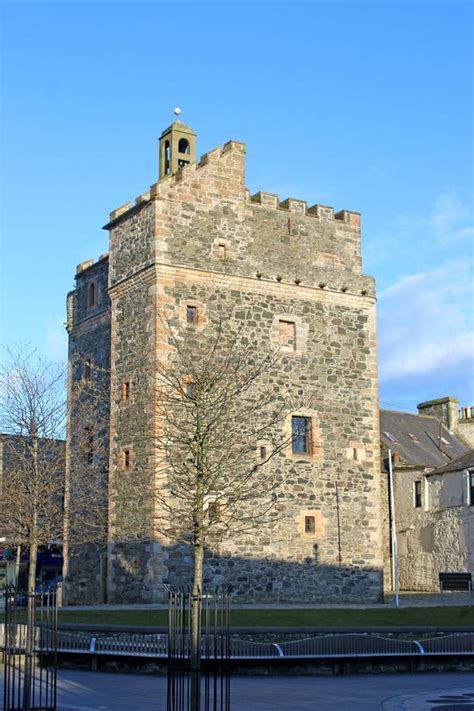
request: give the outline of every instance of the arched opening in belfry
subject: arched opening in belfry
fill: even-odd
[[[165,163],[164,168],[164,172],[165,174],[169,174],[171,169],[171,156],[170,143],[167,139],[167,141],[165,141],[164,152],[164,159]]]
[[[190,152],[190,145],[188,140],[184,138],[179,139],[178,148],[178,152],[182,154],[189,154]]]

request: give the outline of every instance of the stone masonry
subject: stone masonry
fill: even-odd
[[[218,303],[228,309],[228,327],[243,334],[259,354],[279,347],[279,321],[289,345],[281,350],[265,382],[278,399],[280,392],[291,392],[288,422],[293,414],[311,418],[314,445],[310,454],[281,453],[269,466],[280,468],[284,482],[277,497],[282,516],[272,526],[248,537],[231,535],[206,551],[205,579],[233,584],[235,597],[243,601],[376,601],[382,594],[381,498],[374,279],[361,273],[359,214],[288,198],[282,202],[272,193],[249,194],[244,182],[245,144],[233,140],[196,160],[193,153],[136,200],[113,211],[106,227],[110,236],[109,256],[80,266],[76,289],[69,297],[70,358],[80,361],[89,356],[110,368],[109,540],[106,575],[102,567],[105,559],[70,563],[70,573],[81,580],[81,599],[115,602],[157,601],[163,598],[163,584],[187,581],[192,567],[191,550],[161,537],[156,524],[160,514],[152,502],[156,452],[153,443],[156,407],[143,373],[152,371],[170,350],[160,330],[160,317],[165,313],[178,330],[186,328],[186,307],[196,306],[200,315],[197,328],[210,328],[217,317]],[[80,303],[91,279],[97,280],[102,305],[91,313]],[[163,135],[173,135],[173,144],[190,129],[176,121]],[[129,522],[136,519],[137,505],[144,533],[134,539]],[[304,520],[314,516],[314,531],[305,532]]]

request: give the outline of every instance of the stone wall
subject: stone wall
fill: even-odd
[[[464,472],[425,476],[423,470],[397,470],[395,482],[400,590],[439,591],[439,572],[474,572],[471,556],[474,544],[474,508],[468,505],[467,482]],[[415,480],[422,481],[422,506],[415,509],[413,487]]]
[[[108,384],[110,364],[110,302],[108,292],[108,259],[106,254],[95,263],[89,262],[79,265],[76,276],[76,289],[68,294],[67,309],[67,328],[69,336],[68,373],[68,388],[70,393],[74,382],[86,377],[86,361],[90,367],[90,377],[99,380],[103,389],[102,416],[108,419]],[[91,533],[91,543],[65,547],[65,576],[64,599],[69,604],[104,602],[106,598],[106,581],[107,551]],[[77,458],[84,455],[74,447],[72,439],[76,412],[70,404],[68,415],[68,433],[66,445],[66,477],[71,481],[81,465]],[[103,459],[101,466],[103,470],[103,487],[107,488],[108,456],[107,436],[105,438],[99,456]],[[94,303],[89,305],[89,288],[94,283]],[[87,531],[82,531],[81,536],[83,541],[88,538]],[[99,412],[95,421],[99,422]]]

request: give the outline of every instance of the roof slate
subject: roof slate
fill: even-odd
[[[387,410],[380,410],[380,418],[381,440],[388,447],[399,455],[408,465],[426,467],[440,467],[470,451],[462,442],[434,417]],[[392,434],[396,441],[392,440],[386,433]],[[441,436],[446,442],[442,441]]]
[[[429,475],[436,474],[450,473],[453,472],[460,471],[474,467],[474,450],[468,448],[468,451],[463,454],[450,462],[436,469],[429,473]]]

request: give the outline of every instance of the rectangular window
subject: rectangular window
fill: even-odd
[[[211,501],[208,505],[207,511],[208,519],[211,521],[215,521],[219,519],[221,511],[220,507],[220,503],[215,501]]]
[[[91,373],[92,365],[91,359],[86,359],[84,363],[84,378],[89,381],[91,377]]]
[[[187,397],[192,398],[194,398],[193,397],[195,393],[195,384],[190,382],[186,384],[186,393]]]
[[[283,320],[279,320],[278,325],[278,340],[280,344],[281,349],[287,351],[296,351],[296,324],[293,322]]]
[[[292,452],[295,454],[311,454],[312,449],[311,434],[311,417],[293,416],[292,419]]]
[[[260,457],[262,460],[266,459],[267,455],[267,451],[265,446],[261,446],[260,449]]]
[[[469,471],[469,504],[474,507],[474,471]]]
[[[124,449],[122,455],[122,463],[123,469],[126,469],[130,467],[130,458],[131,460],[130,454],[130,450],[126,449]]]
[[[421,487],[422,483],[420,480],[418,480],[414,482],[414,504],[415,508],[420,508],[422,504],[422,491]]]
[[[186,311],[186,319],[188,323],[197,323],[198,319],[198,310],[196,306],[188,305],[187,304]]]
[[[226,258],[226,246],[223,244],[219,244],[218,247],[218,255],[220,259],[225,260]]]
[[[308,534],[315,534],[315,516],[305,516],[305,533]]]
[[[130,382],[127,381],[122,384],[122,401],[127,402],[129,401],[130,397]]]

